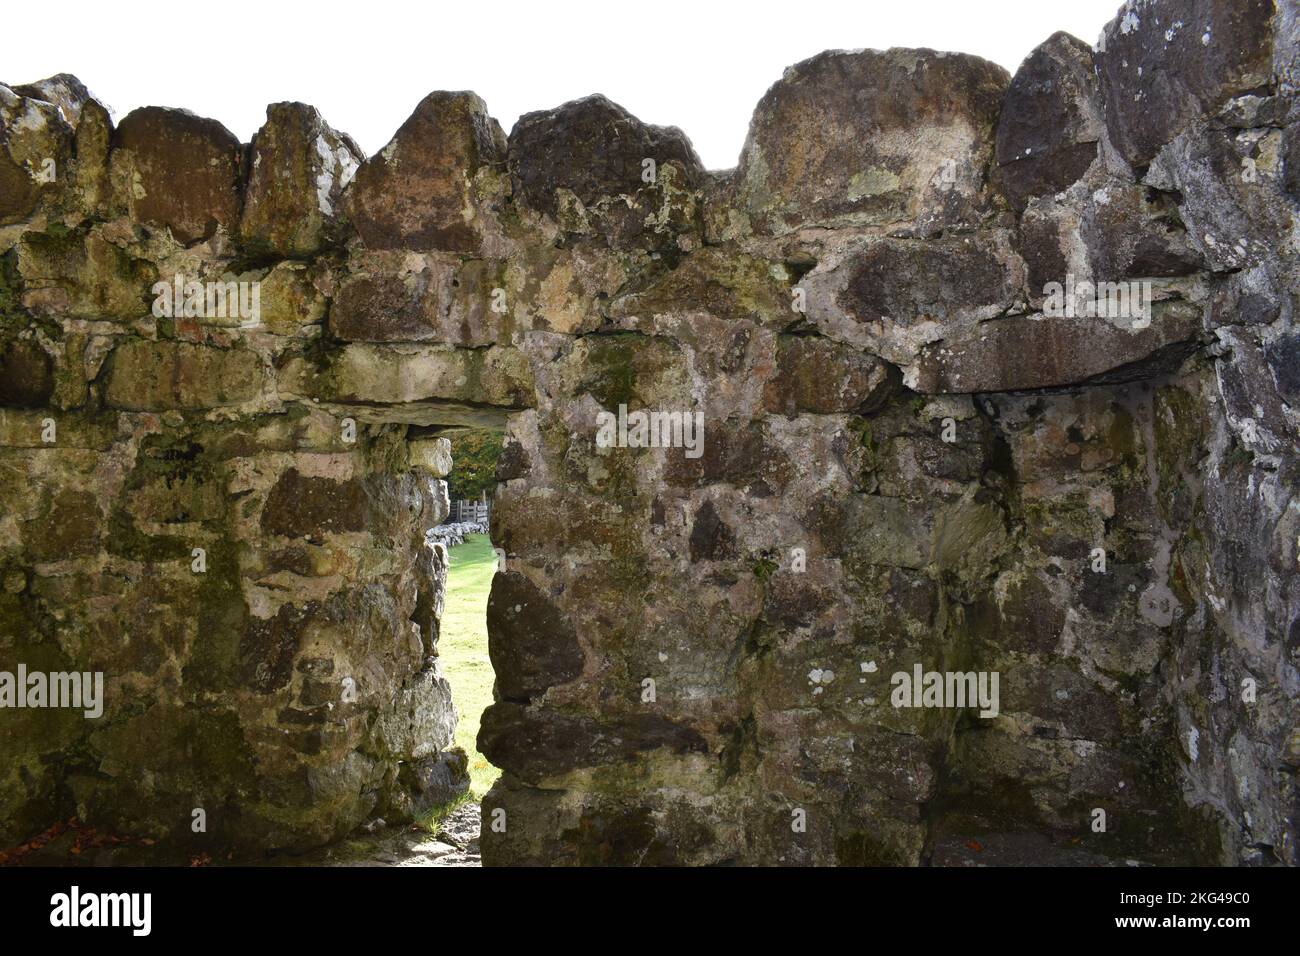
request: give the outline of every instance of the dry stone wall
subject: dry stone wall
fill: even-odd
[[[0,91],[0,670],[104,673],[103,715],[56,708],[0,709],[0,842],[13,843],[67,816],[154,840],[176,854],[307,848],[376,817],[399,820],[464,788],[464,756],[449,747],[456,713],[436,655],[447,552],[424,537],[447,513],[445,425],[504,429],[491,533],[506,556],[487,609],[497,700],[484,714],[479,747],[505,773],[483,803],[485,863],[886,864],[994,862],[1019,850],[1070,862],[1296,864],[1300,665],[1297,259],[1300,16],[1293,0],[1134,0],[1092,46],[1057,33],[1012,75],[976,57],[926,50],[830,51],[790,68],[759,102],[737,169],[707,172],[680,130],[648,126],[600,95],[522,117],[508,137],[474,93],[433,92],[373,158],[304,104],[276,103],[249,146],[215,122],[172,109],[137,109],[119,122],[71,75]],[[969,674],[986,698],[968,707],[899,686],[925,673]],[[638,441],[637,412],[673,422],[666,448]]]

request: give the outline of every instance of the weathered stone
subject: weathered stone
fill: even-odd
[[[534,710],[519,703],[504,701],[493,705],[484,713],[478,741],[479,749],[496,764],[531,782],[578,768],[631,760],[646,752],[663,748],[675,753],[705,752],[708,745],[694,729],[678,725],[658,714],[641,714],[598,721],[589,717]]]
[[[746,319],[784,329],[794,319],[790,286],[793,276],[784,266],[776,267],[759,258],[746,255],[731,255],[710,246],[694,252],[670,271],[652,274],[645,280],[627,287],[609,304],[609,315],[619,318],[673,311],[688,302],[691,309],[724,319]]]
[[[1260,330],[1253,328],[1227,327],[1216,331],[1221,344],[1232,351],[1234,361],[1217,366],[1218,389],[1227,423],[1239,445],[1267,462],[1297,434],[1288,419],[1277,389],[1289,384],[1286,375],[1277,376],[1278,361],[1287,354],[1289,342],[1282,336],[1267,351],[1261,340]]]
[[[551,331],[570,335],[594,331],[602,325],[607,302],[629,279],[627,264],[622,257],[610,257],[601,244],[588,242],[551,244],[529,249],[523,261],[465,263],[472,284],[459,295],[472,308],[482,301],[491,301],[493,312],[501,314],[487,327],[503,338],[512,328]],[[463,321],[451,330],[461,340],[477,334],[476,323]]]
[[[887,242],[872,245],[851,260],[847,281],[838,300],[858,321],[866,323],[889,319],[903,325],[928,318],[944,320],[955,317],[963,312],[1004,305],[1013,295],[1012,278],[992,251],[960,240],[948,243],[923,244],[919,243]]]
[[[451,750],[426,758],[403,770],[412,776],[405,785],[415,793],[414,808],[416,814],[442,808],[456,801],[468,791],[470,782],[465,755],[458,750]]]
[[[713,502],[706,500],[693,517],[689,542],[689,555],[692,562],[721,560],[734,558],[736,554],[736,534],[718,512]]]
[[[262,362],[256,353],[245,349],[225,349],[180,342],[136,340],[119,345],[110,356],[106,401],[119,408],[141,410],[198,409],[240,404],[257,398],[261,393],[264,374]]]
[[[450,263],[436,263],[425,267],[421,272],[404,276],[375,276],[364,274],[351,277],[342,285],[331,315],[331,330],[335,336],[348,341],[406,341],[437,340],[436,322],[450,304],[445,302],[454,268]]]
[[[23,542],[33,559],[40,561],[60,561],[95,554],[99,551],[102,517],[96,503],[70,488],[65,488],[49,498],[47,506],[39,516],[23,524],[22,529]]]
[[[290,681],[304,626],[319,609],[315,604],[300,608],[285,603],[271,619],[252,621],[239,646],[239,674],[241,681],[258,693],[268,694],[285,687]]]
[[[486,213],[476,195],[475,180],[480,171],[491,172],[505,162],[505,137],[498,124],[490,117],[482,100],[472,93],[431,92],[381,151],[360,166],[344,200],[363,243],[372,250],[444,251],[476,256],[482,251]]]
[[[529,470],[527,454],[519,443],[505,443],[498,459],[495,473],[495,477],[498,482],[504,482],[527,476]]]
[[[211,237],[219,225],[232,234],[238,229],[242,200],[243,148],[236,137],[219,122],[182,110],[146,106],[128,113],[114,133],[110,161],[115,200],[136,219],[168,228],[183,245]]]
[[[793,476],[794,467],[787,453],[776,444],[769,429],[757,423],[739,427],[713,427],[709,429],[701,455],[695,458],[670,454],[662,478],[670,487],[702,488],[715,483],[724,482],[745,488],[748,493],[760,498],[780,494]]]
[[[0,208],[0,222],[7,223],[20,221],[32,212],[36,205],[38,193],[25,169],[7,157],[1,157],[0,162],[0,196],[4,197],[3,204]]]
[[[317,283],[317,275],[306,264],[295,262],[280,262],[260,281],[259,298],[260,321],[265,328],[277,334],[288,335],[300,334],[305,328],[321,322],[326,315],[327,301]]]
[[[517,572],[498,572],[494,577],[488,603],[489,649],[496,677],[496,687],[501,699],[525,702],[541,695],[552,685],[567,683],[582,672],[583,655],[575,633],[558,608],[528,578]]]
[[[1059,192],[1078,180],[1097,157],[1103,126],[1102,109],[1095,76],[1092,51],[1085,43],[1066,33],[1057,33],[1035,49],[1017,70],[1003,98],[996,135],[996,181],[1016,208],[1022,209],[1030,197]]]
[[[1292,294],[1278,285],[1268,269],[1242,271],[1231,276],[1217,288],[1211,300],[1209,314],[1209,326],[1214,327],[1229,325],[1269,325],[1286,316],[1290,307],[1293,311]]]
[[[56,103],[20,94],[0,84],[0,225],[21,221],[34,211],[42,195],[56,190],[68,177],[69,158],[72,154],[73,130]]]
[[[53,191],[55,183],[73,188],[64,191],[64,211],[76,210],[85,214],[100,213],[108,194],[108,159],[113,123],[107,107],[94,96],[77,77],[70,74],[58,74],[48,78],[13,88],[18,95],[50,104],[57,108],[63,120],[74,132],[71,155],[47,148],[39,169],[33,167],[32,171],[43,188]]]
[[[407,255],[377,254],[356,262],[358,271],[343,280],[331,310],[330,323],[334,336],[347,341],[389,342],[435,342],[471,346],[490,344],[506,338],[501,329],[510,320],[494,308],[494,290],[504,286],[503,270],[494,264],[476,261],[465,263],[445,257]]]
[[[1043,571],[1026,575],[1008,574],[998,580],[995,591],[1002,634],[998,643],[999,648],[1047,655],[1057,652],[1066,622],[1066,608],[1061,598],[1062,586]]]
[[[408,445],[411,465],[436,478],[446,477],[453,468],[451,442],[445,438],[432,438],[428,439],[411,440]]]
[[[1268,361],[1273,373],[1279,394],[1292,406],[1300,406],[1300,333],[1293,332],[1282,336],[1269,345],[1267,351]]]
[[[1031,304],[1041,305],[1046,285],[1051,282],[1062,282],[1076,261],[1073,238],[1078,232],[1081,215],[1078,209],[1050,202],[1037,202],[1026,209],[1021,220],[1021,238],[1020,251],[1026,266],[1026,280]]]
[[[261,526],[266,533],[294,537],[320,537],[326,533],[360,532],[368,527],[366,511],[367,499],[366,491],[359,480],[339,481],[324,477],[305,477],[293,468],[282,475],[270,492],[262,511]]]
[[[156,268],[147,262],[139,260],[105,238],[101,231],[93,230],[87,234],[59,232],[31,232],[24,235],[18,247],[17,267],[23,281],[22,306],[39,315],[57,315],[77,319],[112,319],[126,321],[143,317],[150,312],[149,288],[157,277]]]
[[[738,205],[759,232],[780,235],[804,225],[908,222],[934,226],[972,220],[982,206],[983,173],[993,153],[992,131],[1009,75],[1000,67],[975,57],[922,50],[894,49],[889,51],[827,52],[791,67],[763,98],[755,111],[737,172]]]
[[[95,98],[74,75],[61,74],[8,90],[0,85],[0,186],[0,225],[26,217],[34,210],[41,196],[58,197],[54,207],[70,226],[75,217],[102,213],[108,190],[108,156],[113,124],[107,107]]]
[[[344,188],[350,183],[364,157],[352,139],[329,128],[316,109],[301,103],[277,103],[267,107],[267,122],[253,138],[251,162],[240,230],[244,242],[277,255],[295,258],[314,254],[330,241],[337,225],[339,204]]]
[[[1163,309],[1157,304],[1150,325],[1144,328],[1121,328],[1101,318],[1020,316],[982,323],[960,337],[945,340],[925,347],[914,370],[904,380],[910,388],[926,393],[975,393],[1058,387],[1092,381],[1122,382],[1148,376],[1157,368],[1173,369],[1196,347],[1195,338],[1200,329],[1200,315],[1196,309],[1179,308]]]
[[[557,221],[565,231],[580,234],[594,231],[604,236],[614,248],[628,248],[648,234],[659,234],[653,245],[671,244],[675,234],[690,228],[691,202],[678,196],[699,188],[704,170],[686,135],[676,128],[646,125],[607,98],[598,95],[568,103],[554,110],[524,114],[516,124],[509,137],[509,167],[524,201]]]
[[[888,396],[892,382],[887,367],[879,360],[843,345],[822,339],[799,336],[782,336],[778,343],[774,377],[768,382],[765,394],[765,405],[771,411],[791,415],[802,412],[820,414],[869,412],[880,405]]]
[[[931,240],[882,239],[851,247],[841,254],[830,256],[801,280],[799,287],[805,291],[807,316],[821,331],[900,365],[910,365],[921,346],[981,321],[1013,310],[1024,281],[1024,265],[1003,234]]]
[[[15,340],[0,346],[0,405],[24,407],[35,407],[43,405],[52,395],[54,388],[52,362],[48,353],[34,342],[27,340]]]
[[[834,551],[855,564],[909,568],[922,568],[930,562],[929,530],[919,509],[910,506],[905,499],[871,496],[851,496],[842,502],[821,504],[811,517],[812,524],[831,544]]]
[[[1283,135],[1284,151],[1285,189],[1293,197],[1300,201],[1300,122],[1287,127]]]
[[[1153,276],[1179,276],[1192,274],[1204,267],[1204,259],[1194,243],[1189,238],[1176,208],[1166,195],[1153,195],[1136,185],[1109,184],[1093,192],[1084,210],[1079,229],[1079,236],[1086,245],[1091,273],[1098,281],[1114,281],[1130,277]],[[1051,281],[1064,282],[1065,270],[1052,277]]]
[[[92,97],[81,104],[79,120],[76,127],[75,148],[76,159],[73,177],[81,209],[89,215],[103,215],[111,195],[110,170],[110,154],[114,125],[108,107]]]
[[[83,108],[94,100],[94,96],[78,78],[72,74],[60,73],[35,82],[14,87],[12,91],[22,96],[44,101],[58,107],[64,119],[71,128],[77,129],[80,124]]]
[[[1274,0],[1128,0],[1102,33],[1096,57],[1110,139],[1127,162],[1136,167],[1145,166],[1161,148],[1196,119],[1214,112],[1231,97],[1267,87],[1273,77],[1273,44]]]
[[[688,373],[684,349],[669,339],[638,334],[601,334],[577,338],[547,373],[547,378],[554,378],[556,386],[574,394],[589,393],[601,407],[615,412],[620,404],[648,408],[676,405],[687,387]]]
[[[422,403],[496,406],[500,408],[524,408],[532,399],[532,376],[527,364],[516,350],[505,348],[470,350],[410,346],[386,349],[354,343],[331,355],[328,367],[320,370],[306,360],[296,359],[287,364],[280,376],[280,393],[287,397],[297,396],[345,404],[352,402],[400,405]]]
[[[1179,194],[1179,213],[1186,224],[1190,241],[1214,272],[1225,272],[1255,266],[1267,260],[1292,229],[1292,215],[1283,201],[1282,134],[1277,129],[1240,132],[1200,129],[1181,134],[1156,155],[1145,181],[1154,186]]]

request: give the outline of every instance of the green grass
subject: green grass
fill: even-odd
[[[496,555],[487,535],[473,534],[464,543],[449,550],[449,571],[438,651],[443,672],[450,683],[459,718],[454,741],[468,756],[472,799],[480,800],[501,773],[477,751],[476,741],[482,713],[493,701],[494,673],[489,659],[486,625],[486,610],[491,581],[496,569]]]

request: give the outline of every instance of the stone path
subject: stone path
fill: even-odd
[[[933,867],[1047,867],[1058,866],[1081,867],[1135,867],[1148,865],[1138,860],[1101,855],[1080,844],[1078,837],[1051,836],[1037,832],[1002,832],[943,836],[936,842],[931,861]]]
[[[403,867],[407,866],[472,867],[481,865],[479,851],[480,806],[476,803],[466,803],[451,813],[443,822],[436,835],[419,828],[391,828],[381,830],[372,835],[357,835],[325,848],[300,856],[276,860],[274,864],[282,866]]]
[[[358,833],[332,845],[298,855],[283,854],[259,861],[212,860],[205,855],[185,861],[160,844],[103,836],[78,825],[60,826],[23,846],[0,854],[0,865],[31,866],[122,866],[141,865],[170,866],[245,865],[282,867],[331,866],[480,866],[479,846],[480,808],[478,803],[467,803],[457,808],[444,820],[436,835],[421,827],[384,827],[371,834]]]

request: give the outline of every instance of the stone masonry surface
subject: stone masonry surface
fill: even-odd
[[[103,673],[103,715],[56,707],[0,708],[0,847],[67,819],[147,840],[179,857],[318,848],[379,817],[398,823],[465,790],[465,756],[450,746],[457,715],[437,657],[447,551],[425,533],[448,516],[446,427],[504,430],[490,532],[505,555],[487,610],[497,700],[483,716],[479,748],[505,773],[481,804],[485,864],[916,864],[949,860],[980,833],[1109,861],[1296,865],[1300,679],[1300,268],[1300,11],[1295,0],[1132,0],[1093,46],[1057,33],[1012,75],[978,57],[920,49],[829,51],[789,68],[758,103],[737,168],[705,171],[683,132],[647,125],[600,95],[522,117],[508,137],[473,92],[432,92],[372,158],[304,103],[274,103],[251,145],[188,111],[146,107],[114,120],[70,74],[0,91],[0,671]],[[922,670],[1000,675],[997,715],[962,707],[894,707],[891,675]],[[700,449],[599,442],[601,419],[622,408],[701,421]]]

